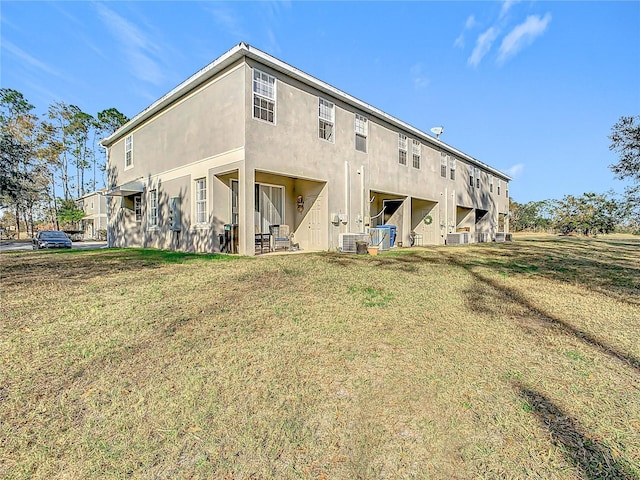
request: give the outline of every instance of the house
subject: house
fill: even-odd
[[[76,203],[77,207],[85,212],[85,216],[80,222],[80,228],[84,240],[104,240],[106,235],[108,222],[107,211],[107,204],[106,189],[102,189],[77,198]]]
[[[347,237],[340,234],[366,232],[379,225],[394,224],[398,244],[443,244],[492,240],[508,231],[508,176],[503,173],[388,114],[245,43],[240,43],[148,107],[102,142],[108,153],[109,247],[147,247],[204,252],[228,251],[248,255],[272,250],[278,235],[273,226],[281,225],[287,228],[294,244],[305,250],[339,250]]]

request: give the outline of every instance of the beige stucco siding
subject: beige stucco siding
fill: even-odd
[[[502,179],[498,196],[499,172],[396,119],[300,72],[256,55],[238,56],[234,53],[228,62],[203,70],[192,83],[188,81],[138,116],[109,140],[109,183],[112,188],[140,178],[145,186],[145,221],[132,223],[131,198],[123,200],[125,209],[112,201],[113,230],[118,237],[114,244],[125,246],[141,245],[184,250],[217,251],[217,236],[224,232],[224,224],[232,222],[230,179],[238,179],[237,216],[240,254],[253,254],[255,228],[266,229],[266,223],[256,223],[255,188],[256,183],[283,187],[285,192],[284,216],[282,222],[287,224],[302,249],[337,249],[340,233],[366,231],[386,199],[399,206],[394,214],[385,215],[384,220],[397,225],[398,241],[408,245],[412,231],[419,235],[425,244],[444,243],[447,234],[459,228],[468,228],[470,232],[492,233],[496,230],[499,214],[508,211],[507,182]],[[254,67],[276,78],[275,123],[253,119],[253,71]],[[319,97],[333,103],[335,116],[333,139],[329,142],[318,137],[318,109]],[[207,221],[195,226],[195,183],[198,178],[206,179]],[[368,119],[367,153],[356,151],[354,123],[356,112]],[[159,225],[151,229],[146,226],[148,191],[154,188],[159,192]],[[179,232],[171,232],[167,218],[169,199],[174,196],[181,198],[182,224]],[[441,150],[456,158],[456,178],[451,181],[448,157],[446,177],[440,175]],[[133,139],[133,165],[125,170],[125,138],[130,133]],[[406,166],[399,163],[398,133],[407,135]],[[420,140],[420,168],[413,167],[412,139]],[[480,168],[480,186],[469,185],[469,168]],[[493,192],[488,191],[491,174],[494,178]],[[302,199],[301,209],[296,208],[298,196]]]
[[[390,198],[407,198],[406,215],[399,211],[396,218],[400,239],[407,242],[414,223],[410,198],[431,202],[429,209],[438,219],[448,219],[449,230],[454,230],[458,225],[456,211],[457,206],[495,211],[498,198],[494,188],[494,194],[488,193],[488,173],[481,169],[481,188],[469,185],[468,170],[471,164],[457,158],[455,180],[450,180],[448,160],[446,177],[440,177],[440,149],[420,137],[420,168],[413,167],[412,140],[416,137],[374,116],[358,110],[334,97],[249,60],[245,68],[245,105],[252,106],[252,68],[256,68],[276,77],[276,123],[272,124],[254,119],[251,107],[246,109],[246,168],[280,175],[279,185],[285,186],[288,196],[293,195],[285,177],[302,178],[326,182],[328,186],[327,213],[347,214],[347,222],[328,226],[330,245],[336,245],[338,233],[363,231],[367,225],[362,220],[371,214],[368,202],[371,191],[384,192]],[[331,142],[318,138],[318,103],[320,97],[333,103],[335,112],[334,138]],[[356,112],[368,118],[367,154],[355,150],[354,116]],[[401,165],[398,160],[398,133],[407,135],[407,165]],[[433,232],[439,225],[430,228],[427,236],[437,243],[443,242],[446,231]],[[253,193],[247,191],[247,203],[253,200]],[[287,223],[296,224],[287,211]],[[473,221],[466,218],[465,224]]]
[[[111,146],[109,168],[115,170],[110,172],[110,179],[116,174],[120,184],[140,178],[148,178],[180,165],[189,164],[208,157],[242,147],[244,143],[244,69],[240,66],[236,65],[187,95],[142,124],[131,133],[133,140],[133,166],[125,169],[124,150],[125,136]]]

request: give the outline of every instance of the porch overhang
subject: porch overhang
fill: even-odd
[[[143,193],[145,188],[145,184],[140,180],[137,180],[119,185],[107,191],[105,195],[109,197],[118,196],[129,196],[138,194]]]

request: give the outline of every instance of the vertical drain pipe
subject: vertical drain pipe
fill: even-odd
[[[457,211],[455,197],[455,189],[453,189],[452,192],[452,232],[450,233],[455,233],[455,228],[457,225],[457,218],[456,213]]]
[[[349,162],[345,160],[345,213],[347,216],[347,222],[346,226],[347,226],[346,232],[350,231],[349,227],[350,221],[350,197],[349,199],[350,188],[349,181],[350,183],[349,174]]]
[[[445,188],[445,192],[444,197],[445,202],[444,223],[445,223],[444,228],[445,232],[444,233],[445,244],[446,242],[448,230],[448,224],[449,220],[448,215],[448,188]]]
[[[360,232],[363,233],[365,232],[364,215],[364,206],[365,184],[365,178],[364,180],[365,172],[364,165],[361,165],[360,174],[360,220],[361,218]]]

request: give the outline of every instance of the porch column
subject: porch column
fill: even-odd
[[[251,256],[255,255],[255,250],[254,246],[255,238],[254,226],[255,192],[255,169],[246,167],[246,163],[242,163],[238,169],[239,203],[239,217],[238,234],[239,240],[238,244],[239,254]]]
[[[403,211],[402,214],[402,231],[401,238],[397,238],[396,241],[400,240],[404,246],[409,246],[410,244],[409,236],[411,231],[412,207],[412,197],[408,196],[402,204]]]

